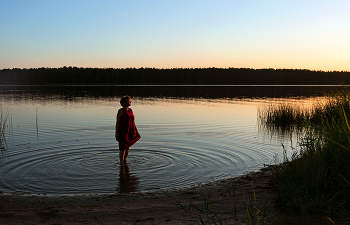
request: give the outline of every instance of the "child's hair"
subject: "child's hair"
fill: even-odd
[[[125,96],[121,98],[120,102],[121,106],[125,106],[125,104],[128,99],[132,99],[128,96]]]

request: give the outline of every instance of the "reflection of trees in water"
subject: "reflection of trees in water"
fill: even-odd
[[[152,98],[157,97],[164,98],[203,98],[207,99],[230,98],[262,98],[299,97],[324,96],[324,94],[343,89],[341,86],[280,86],[96,86],[71,85],[73,86],[0,86],[0,94],[9,94],[3,97],[11,98],[11,100],[51,100],[55,101],[60,100],[67,102],[73,101],[100,100],[104,100],[113,99],[117,97],[128,95],[134,98]]]
[[[119,180],[117,188],[116,187],[117,192],[121,193],[125,193],[136,192],[138,189],[139,182],[139,178],[135,176],[130,173],[129,166],[127,163],[124,163],[120,165],[120,167]]]

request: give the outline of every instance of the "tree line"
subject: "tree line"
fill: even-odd
[[[198,84],[254,84],[258,85],[269,84],[321,85],[330,84],[336,85],[343,84],[350,84],[350,72],[346,71],[321,71],[302,69],[262,69],[240,68],[176,68],[168,69],[146,68],[89,68],[67,67],[59,68],[39,68],[21,69],[17,68],[0,70],[0,84],[5,85],[26,85],[81,84],[178,84]]]

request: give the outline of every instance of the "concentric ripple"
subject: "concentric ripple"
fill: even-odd
[[[118,155],[118,146],[114,136],[114,129],[116,108],[108,103],[94,105],[93,100],[85,104],[81,101],[78,107],[55,102],[49,105],[39,102],[5,102],[12,116],[12,124],[6,135],[7,147],[0,155],[0,190],[9,193],[18,192],[32,194],[87,194],[127,192],[179,188],[217,179],[235,176],[254,170],[264,163],[270,163],[276,153],[281,153],[281,145],[258,138],[256,126],[256,106],[252,103],[246,104],[202,102],[195,104],[186,101],[173,103],[136,100],[133,107],[137,125],[142,137],[130,150],[127,165],[120,165]]]

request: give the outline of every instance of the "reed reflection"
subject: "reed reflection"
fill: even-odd
[[[119,193],[126,193],[135,192],[138,190],[139,182],[139,178],[132,174],[130,171],[128,163],[122,163],[120,166],[120,170],[119,177],[118,186],[115,190]]]
[[[4,156],[3,156],[7,146],[5,136],[5,132],[8,127],[9,114],[6,110],[6,112],[3,112],[1,106],[0,108],[0,165],[2,164]]]
[[[201,98],[210,99],[233,98],[286,98],[303,96],[305,97],[324,96],[325,93],[331,93],[344,88],[341,86],[264,86],[243,86],[201,86],[197,85],[189,86],[156,86],[152,85],[146,86],[98,86],[94,85],[88,86],[81,85],[53,86],[6,86],[0,85],[0,93],[4,94],[3,99],[10,99],[16,101],[26,100],[53,101],[61,101],[64,103],[71,103],[83,101],[95,101],[108,100],[113,101],[121,96],[128,95],[134,98],[152,98],[156,97],[165,98]]]

